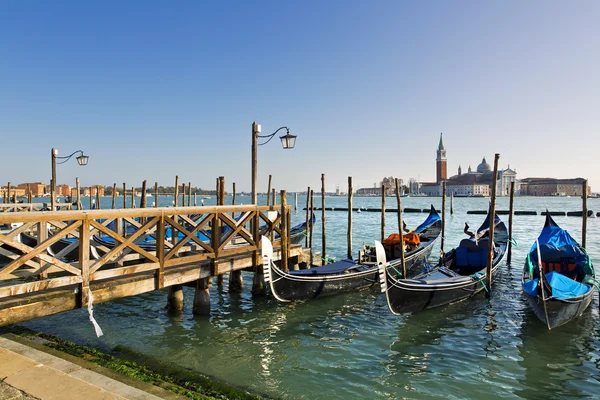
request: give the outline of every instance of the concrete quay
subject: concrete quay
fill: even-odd
[[[49,400],[74,400],[84,398],[88,400],[181,400],[186,398],[144,382],[136,381],[124,376],[118,376],[113,372],[83,360],[67,361],[68,355],[62,358],[16,341],[12,339],[10,334],[0,335],[0,400],[34,399]],[[111,375],[118,379],[114,379],[106,375]]]

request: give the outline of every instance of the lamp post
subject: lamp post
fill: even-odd
[[[84,155],[82,151],[78,150],[74,152],[68,156],[62,157],[58,157],[58,151],[56,148],[52,148],[51,151],[52,176],[51,183],[51,208],[53,212],[55,209],[55,200],[56,192],[55,194],[56,186],[56,165],[65,163],[72,157],[76,154],[80,153],[81,154],[75,158],[80,166],[84,166],[88,164],[89,157]],[[60,159],[61,161],[56,162]]]
[[[253,121],[252,128],[252,204],[257,205],[257,193],[256,189],[257,179],[257,147],[266,144],[280,131],[284,129],[286,130],[286,135],[280,137],[281,142],[284,149],[291,149],[295,147],[296,136],[290,134],[289,128],[284,126],[279,128],[271,134],[267,135],[260,135],[262,126]],[[263,143],[258,144],[259,139],[265,139],[267,140]]]
[[[261,130],[261,126],[253,121],[252,128],[252,204],[257,206],[257,192],[256,188],[257,182],[257,146],[266,144],[281,130],[286,129],[286,135],[280,137],[281,142],[284,149],[291,149],[295,146],[296,136],[290,134],[288,127],[279,127],[276,131],[269,135],[260,135]],[[253,260],[254,273],[252,293],[256,295],[265,295],[264,280],[262,270],[259,266],[260,256],[258,251],[256,251]],[[258,241],[259,233],[259,224],[260,220],[258,212],[253,223],[253,235]],[[265,139],[266,141],[262,143],[258,143],[259,139]]]

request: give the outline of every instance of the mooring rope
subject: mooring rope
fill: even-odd
[[[483,287],[488,294],[490,293],[487,287],[484,282],[484,277],[485,279],[486,275],[479,271],[469,276],[471,277],[477,281],[482,284]]]

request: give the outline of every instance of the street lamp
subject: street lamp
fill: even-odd
[[[286,134],[280,137],[283,149],[290,149],[294,148],[297,136],[290,134],[289,128],[284,126],[279,128],[271,134],[267,135],[259,135],[261,131],[261,127],[262,126],[253,121],[252,128],[252,204],[257,205],[257,193],[256,189],[257,177],[257,147],[267,144],[278,132],[284,129],[286,130]],[[258,144],[258,139],[266,139],[265,142]]]
[[[55,201],[56,179],[56,165],[65,163],[75,155],[75,154],[81,154],[75,158],[80,166],[84,166],[88,164],[89,157],[83,154],[82,150],[77,150],[68,156],[62,157],[58,157],[58,151],[56,148],[52,148],[51,151],[52,173],[51,186],[51,208],[53,212],[55,209]],[[60,159],[61,161],[56,162]]]

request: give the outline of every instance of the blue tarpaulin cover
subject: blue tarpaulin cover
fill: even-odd
[[[561,300],[566,300],[583,295],[593,288],[586,284],[580,283],[556,272],[551,272],[545,275],[546,279],[552,288],[552,297]],[[523,288],[527,294],[534,297],[537,296],[538,278],[537,278],[523,282]]]
[[[436,211],[432,204],[430,213],[426,220],[413,231],[413,232],[417,233],[421,233],[430,226],[441,219],[439,215]]]

